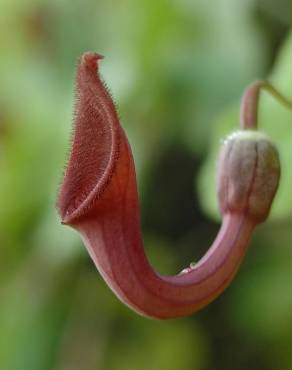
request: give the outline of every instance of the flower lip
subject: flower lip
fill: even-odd
[[[115,154],[116,149],[118,151],[119,144],[118,140],[113,139],[113,142],[116,142],[117,148],[111,152],[110,158],[106,167],[103,174],[94,187],[86,196],[85,199],[80,202],[76,200],[72,200],[76,204],[68,204],[67,208],[63,210],[59,207],[60,212],[61,216],[61,224],[70,224],[79,219],[88,212],[88,210],[92,207],[95,202],[101,195],[104,191],[109,183],[114,171],[117,158]],[[117,135],[112,134],[116,137]]]
[[[88,89],[91,99],[87,99],[88,97],[82,97],[81,106],[77,107],[75,119],[76,125],[73,137],[73,144],[64,178],[60,190],[57,205],[61,218],[62,224],[71,224],[88,212],[94,203],[101,195],[106,188],[115,170],[115,165],[119,155],[120,137],[121,133],[119,127],[118,117],[114,106],[111,102],[110,95],[103,85],[97,72],[97,61],[103,59],[102,55],[92,52],[86,52],[80,57],[79,73],[85,74],[90,78],[96,79],[93,86],[98,86],[94,92],[88,84]],[[87,133],[87,123],[84,119],[84,111],[90,111],[95,107],[99,114],[96,128],[100,133],[99,138],[92,144],[92,148],[78,147],[80,132],[83,132],[84,138]],[[76,173],[76,162],[80,168],[83,167],[87,168],[90,161],[95,161],[96,151],[95,149],[104,145],[105,134],[107,143],[106,149],[100,152],[99,162],[103,162],[98,171],[91,171],[91,186],[84,186],[81,190],[79,184],[80,176],[74,177],[74,173]],[[94,165],[92,163],[89,167]],[[82,176],[82,169],[80,175]]]

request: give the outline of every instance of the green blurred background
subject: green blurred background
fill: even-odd
[[[75,65],[82,51],[93,50],[106,56],[101,65],[101,72],[117,103],[122,123],[129,137],[137,166],[144,238],[148,256],[155,267],[162,273],[176,273],[192,261],[200,258],[214,239],[220,224],[215,197],[214,172],[219,142],[227,133],[237,128],[240,96],[246,85],[256,78],[270,78],[281,91],[292,98],[292,2],[288,0],[139,0],[42,0],[0,0],[0,336],[0,370],[7,370],[199,370],[292,369],[292,227],[292,115],[264,94],[261,101],[260,127],[274,138],[279,148],[283,165],[282,182],[269,221],[257,229],[248,254],[231,287],[218,299],[201,312],[191,317],[163,322],[149,320],[138,316],[120,303],[107,287],[96,271],[76,233],[60,224],[54,205],[69,147],[72,119]]]

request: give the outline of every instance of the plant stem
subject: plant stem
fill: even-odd
[[[277,90],[269,81],[261,80],[257,80],[247,87],[243,95],[242,99],[240,117],[240,123],[241,129],[251,129],[256,130],[257,128],[259,99],[261,90],[265,90],[269,93],[280,103],[288,109],[292,109],[292,101],[288,99]]]

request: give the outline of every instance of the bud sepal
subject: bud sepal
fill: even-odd
[[[279,184],[280,174],[280,163],[278,150],[275,145],[268,136],[258,131],[250,130],[241,130],[233,133],[224,140],[219,159],[217,175],[217,191],[221,213],[244,213],[258,223],[265,221],[269,214],[272,202],[276,193]]]

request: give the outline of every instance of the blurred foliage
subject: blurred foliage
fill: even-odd
[[[106,56],[101,66],[103,75],[118,105],[120,117],[132,144],[138,172],[144,237],[148,256],[158,270],[165,273],[176,273],[192,260],[200,258],[215,236],[219,225],[213,221],[216,210],[214,180],[214,168],[219,143],[226,133],[237,128],[239,99],[244,88],[252,79],[269,77],[283,92],[292,97],[292,39],[288,29],[292,23],[291,2],[287,0],[221,0],[214,2],[187,0],[82,0],[0,0],[0,201],[0,356],[1,370],[66,370],[181,369],[186,370],[229,369],[291,369],[292,317],[292,296],[289,289],[292,275],[290,178],[292,174],[289,164],[292,136],[290,125],[292,115],[264,94],[261,103],[260,126],[272,136],[279,146],[283,164],[281,187],[269,223],[260,227],[255,236],[248,256],[232,286],[218,299],[203,311],[192,317],[165,322],[147,320],[132,313],[116,299],[98,275],[76,233],[60,225],[54,206],[55,199],[69,145],[73,105],[74,71],[77,59],[85,50],[95,50]]]

